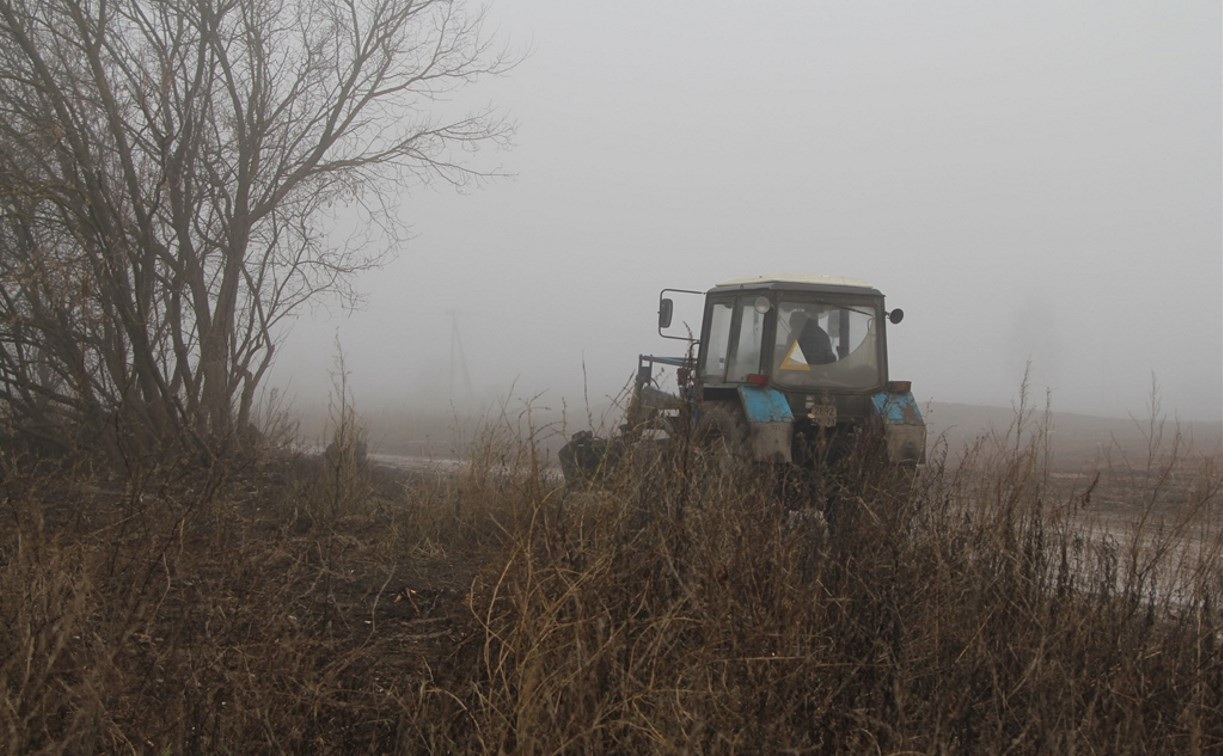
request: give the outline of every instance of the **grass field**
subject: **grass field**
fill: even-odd
[[[914,480],[864,461],[826,483],[816,498],[837,508],[830,533],[813,518],[790,513],[750,470],[729,475],[692,447],[629,462],[598,489],[567,493],[554,482],[547,450],[527,417],[503,415],[471,431],[458,465],[396,472],[346,459],[276,455],[206,469],[163,462],[109,475],[82,465],[33,467],[5,458],[0,539],[0,752],[147,752],[702,751],[865,752],[1217,752],[1223,748],[1223,575],[1219,521],[1223,475],[1217,450],[1195,451],[1171,427],[1149,435],[1148,444],[1059,466],[1047,423],[1015,424],[963,441],[933,443],[930,463]]]

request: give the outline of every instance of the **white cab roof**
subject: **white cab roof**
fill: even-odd
[[[870,283],[854,278],[813,274],[768,274],[738,277],[721,282],[716,286],[754,286],[768,283],[789,284],[799,284],[849,287],[869,289],[873,288]]]

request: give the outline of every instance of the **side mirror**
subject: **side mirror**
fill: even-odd
[[[899,324],[903,320],[904,316],[903,310],[899,308],[895,308],[888,313],[888,320],[893,324]]]
[[[660,306],[658,314],[658,327],[660,331],[670,327],[672,321],[674,305],[673,300],[669,298],[660,298]]]

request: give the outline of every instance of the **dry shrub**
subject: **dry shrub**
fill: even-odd
[[[544,435],[525,409],[490,422],[461,464],[388,476],[375,467],[334,507],[336,489],[320,483],[317,460],[195,469],[170,465],[113,479],[86,470],[52,475],[6,470],[0,558],[0,751],[313,752],[735,750],[1043,752],[1212,751],[1223,747],[1223,654],[1220,650],[1218,527],[1219,467],[1191,468],[1188,450],[1151,454],[1151,465],[1101,469],[1099,477],[1059,477],[1045,455],[1046,428],[1018,425],[962,451],[937,446],[917,479],[880,466],[867,450],[834,476],[801,484],[749,467],[732,470],[697,447],[635,446],[599,487],[565,492],[536,442]],[[1107,494],[1138,503],[1139,529],[1086,520]],[[810,511],[830,510],[829,531]]]
[[[157,469],[116,490],[99,481],[22,481],[25,495],[6,498],[5,515],[13,524],[0,541],[0,591],[4,632],[0,638],[0,752],[128,750],[211,752],[222,750],[302,751],[344,743],[394,743],[403,707],[419,696],[419,681],[399,674],[417,667],[387,668],[385,658],[400,659],[399,645],[416,633],[381,634],[380,622],[400,620],[388,592],[396,564],[384,559],[393,530],[383,500],[372,497],[339,517],[302,527],[293,512],[302,507],[325,512],[331,492],[302,490],[315,473],[306,466],[295,472],[282,465],[272,469],[229,469],[203,474]],[[88,510],[88,517],[59,516],[53,529],[45,513],[67,509]]]
[[[711,465],[696,452],[663,462],[633,466],[602,489],[539,505],[525,528],[515,534],[506,566],[494,577],[483,613],[485,678],[476,683],[484,747],[530,750],[723,750],[932,751],[1209,750],[1223,746],[1217,533],[1178,588],[1157,578],[1172,553],[1166,531],[1119,542],[1115,534],[1086,531],[1076,514],[1091,495],[1085,490],[1057,491],[1045,451],[1047,429],[1037,425],[984,439],[952,467],[943,448],[916,482],[860,457],[832,479],[822,502],[834,511],[832,537],[823,540],[780,502],[776,482]],[[1202,470],[1194,503],[1197,512],[1217,503],[1218,472]]]

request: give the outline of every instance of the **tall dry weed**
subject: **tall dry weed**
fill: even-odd
[[[0,752],[172,751],[704,751],[1211,752],[1223,747],[1220,574],[1219,465],[1175,445],[1151,451],[1151,464],[1110,466],[1073,476],[1051,465],[1048,424],[1035,414],[962,450],[936,445],[915,478],[880,466],[868,449],[834,476],[797,483],[751,467],[732,470],[697,447],[634,446],[596,488],[565,491],[540,443],[553,428],[535,426],[530,409],[506,406],[457,465],[387,476],[371,466],[340,508],[312,459],[236,466],[148,468],[117,479],[85,467],[72,473],[6,469],[0,545]],[[1093,516],[1104,507],[1136,515],[1125,521]],[[826,529],[814,510],[832,513]]]
[[[1223,746],[1220,677],[1217,546],[1199,551],[1190,586],[1178,592],[1156,578],[1172,551],[1138,534],[1127,540],[1086,527],[1080,515],[1096,484],[1061,486],[1050,467],[1048,422],[1021,409],[1015,425],[958,454],[936,448],[932,463],[914,482],[862,459],[839,473],[817,502],[836,508],[830,537],[802,527],[770,481],[727,472],[696,453],[632,463],[598,489],[539,505],[512,540],[507,562],[491,582],[484,612],[481,742],[499,748],[605,750],[751,749],[855,751],[932,750],[1139,750],[1155,744],[1190,750]],[[1200,484],[1193,508],[1217,506],[1218,474]],[[1157,495],[1167,476],[1156,475],[1134,497]],[[1184,532],[1169,528],[1157,534],[1165,547]],[[1182,464],[1175,446],[1162,457],[1165,466]]]

